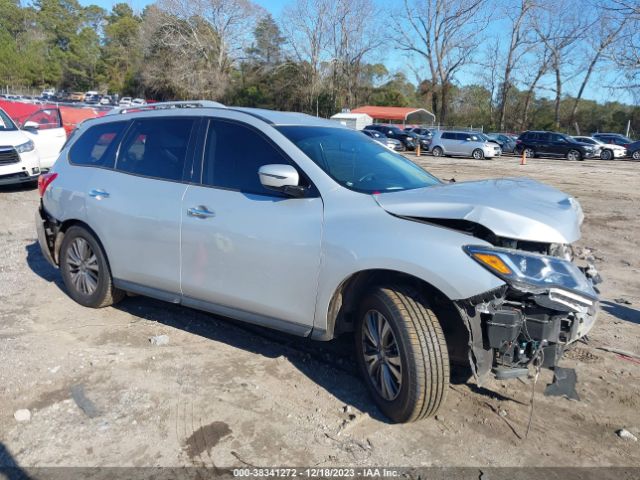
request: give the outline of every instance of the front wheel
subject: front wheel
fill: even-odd
[[[633,152],[632,157],[634,160],[640,160],[640,150],[636,150],[638,151]]]
[[[536,154],[535,155],[535,151],[531,148],[527,147],[523,151],[526,158],[534,158]]]
[[[435,157],[441,157],[443,154],[443,149],[440,147],[434,147],[432,151],[432,155]]]
[[[101,246],[92,233],[80,226],[72,226],[66,232],[60,248],[59,264],[64,283],[71,298],[83,306],[97,308],[108,306],[118,302],[124,297],[124,292],[114,287],[109,266]]]
[[[613,157],[613,153],[611,150],[607,149],[603,150],[602,150],[600,154],[600,158],[603,160],[611,160]]]
[[[480,160],[484,158],[484,152],[480,149],[475,149],[472,153],[473,158],[477,160]]]
[[[375,402],[383,413],[392,420],[399,423],[410,422],[434,415],[444,402],[449,382],[449,363],[447,347],[439,321],[420,294],[415,289],[399,286],[373,288],[364,298],[358,313],[355,340],[358,363],[365,382]]]
[[[582,156],[579,151],[571,149],[567,154],[566,158],[571,161],[579,161],[583,159]]]

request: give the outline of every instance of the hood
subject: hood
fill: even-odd
[[[0,131],[0,146],[12,146],[14,147],[26,143],[29,139],[23,132],[19,130],[13,131]]]
[[[383,193],[375,196],[379,205],[388,212],[399,216],[426,219],[442,219],[465,220],[479,224],[491,230],[495,235],[512,239],[546,243],[572,243],[579,239],[583,214],[579,203],[572,197],[554,188],[530,179],[522,178],[505,178],[488,180],[452,183],[405,191]]]

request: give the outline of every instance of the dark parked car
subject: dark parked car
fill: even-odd
[[[411,133],[416,135],[420,142],[421,149],[428,150],[430,147],[433,137],[433,131],[429,129],[425,128],[417,127],[408,127],[403,130],[406,132]]]
[[[628,145],[627,148],[628,155],[632,157],[635,160],[640,160],[640,141],[636,141]]]
[[[513,137],[503,133],[489,133],[485,135],[499,144],[503,153],[514,153],[516,148],[516,141]]]
[[[623,135],[615,133],[594,133],[590,136],[606,143],[620,145],[626,148],[628,148],[634,141]]]
[[[372,130],[380,132],[387,136],[387,137],[396,139],[401,141],[407,150],[415,150],[418,139],[417,140],[417,135],[409,132],[405,132],[396,126],[390,125],[378,124],[374,124],[365,127],[366,130]]]
[[[517,141],[516,153],[520,153],[524,152],[527,157],[547,156],[556,157],[563,157],[569,160],[581,160],[594,157],[596,153],[596,149],[594,146],[579,142],[567,135],[561,133],[545,131],[526,131],[521,134]]]

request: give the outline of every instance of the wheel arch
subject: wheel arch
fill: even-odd
[[[60,248],[66,232],[73,226],[78,226],[83,228],[93,235],[104,253],[108,265],[109,263],[109,258],[102,242],[96,232],[84,221],[77,219],[68,219],[62,222],[61,222],[57,229],[54,241],[54,247],[53,256],[55,263],[59,265],[59,260]]]
[[[340,283],[332,295],[327,312],[326,324],[327,328],[317,338],[328,340],[336,337],[344,333],[353,331],[355,327],[355,316],[361,299],[371,288],[384,285],[402,285],[414,287],[429,302],[429,306],[434,312],[440,321],[445,337],[450,358],[462,362],[468,362],[468,353],[469,333],[465,323],[453,301],[446,296],[443,292],[425,280],[405,272],[387,269],[366,269],[351,274]]]

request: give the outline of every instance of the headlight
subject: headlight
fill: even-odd
[[[22,144],[15,147],[15,150],[19,153],[24,153],[29,152],[34,150],[35,148],[34,142],[32,140],[28,140],[27,142]]]
[[[465,246],[464,251],[481,265],[517,289],[533,293],[544,293],[553,288],[572,291],[597,301],[597,296],[590,282],[578,268],[573,263],[560,258],[508,249],[474,246]]]

